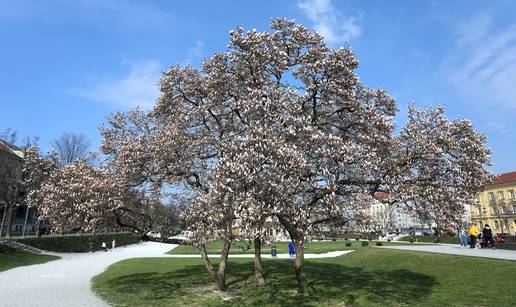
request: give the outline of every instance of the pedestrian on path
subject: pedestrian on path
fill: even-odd
[[[470,242],[470,248],[475,248],[477,237],[480,231],[478,227],[477,227],[473,224],[469,227],[468,233],[470,237],[469,244]]]
[[[293,242],[289,242],[288,246],[289,250],[289,256],[292,257],[295,255],[295,248]]]
[[[488,243],[490,243],[492,248],[495,249],[494,239],[493,238],[492,231],[487,223],[485,225],[482,231],[482,235],[485,243],[486,248],[488,247]]]
[[[468,246],[468,235],[466,229],[461,229],[459,235],[460,243],[460,247],[463,248],[467,248]]]
[[[116,245],[116,241],[114,238],[112,241],[112,250],[114,253]]]
[[[107,246],[106,242],[102,242],[102,248],[104,251],[105,252],[109,251],[107,250]]]

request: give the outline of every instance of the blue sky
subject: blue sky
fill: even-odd
[[[493,153],[493,172],[516,171],[516,2],[512,1],[337,1],[320,0],[260,1],[154,1],[51,0],[45,1],[0,0],[0,131],[9,128],[19,131],[21,136],[39,136],[42,147],[46,149],[51,141],[65,132],[84,133],[95,147],[100,142],[98,127],[110,113],[138,105],[149,108],[158,94],[155,84],[161,71],[177,63],[196,65],[214,52],[226,49],[229,31],[237,26],[267,30],[270,18],[281,17],[292,18],[319,31],[330,45],[337,47],[347,44],[353,48],[360,62],[358,74],[367,86],[386,88],[397,100],[401,111],[397,121],[402,124],[407,105],[426,106],[444,105],[450,118],[470,118],[478,130],[487,134]]]

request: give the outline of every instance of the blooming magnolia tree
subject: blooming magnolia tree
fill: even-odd
[[[368,208],[376,192],[388,190],[392,201],[415,204],[418,212],[438,212],[443,220],[456,213],[457,204],[468,199],[483,183],[487,175],[484,168],[489,156],[484,137],[475,132],[467,121],[447,121],[441,109],[425,111],[411,110],[408,123],[399,136],[394,133],[395,102],[385,91],[366,88],[354,73],[358,63],[350,49],[333,49],[327,46],[320,35],[290,20],[278,19],[271,22],[272,32],[246,32],[240,28],[231,32],[227,51],[215,54],[198,68],[175,66],[165,72],[159,83],[161,94],[151,113],[133,112],[115,115],[104,132],[104,151],[109,154],[116,153],[114,165],[136,179],[129,180],[137,185],[145,183],[157,190],[162,189],[164,183],[174,186],[191,199],[191,204],[182,215],[196,236],[206,266],[219,289],[225,290],[225,270],[234,230],[238,228],[244,237],[259,238],[266,218],[275,217],[289,233],[296,246],[295,270],[300,293],[306,293],[307,284],[304,272],[304,242],[308,233],[320,226],[346,225],[358,227],[368,221]],[[225,240],[218,269],[213,268],[204,248],[205,243],[220,236]],[[258,253],[255,260],[258,279],[261,266]]]
[[[56,156],[51,154],[49,158],[41,157],[37,152],[37,148],[30,148],[27,153],[24,168],[24,182],[28,192],[27,201],[29,205],[37,208],[40,219],[48,220],[51,224],[53,231],[63,233],[78,228],[84,231],[94,232],[115,226],[131,228],[137,231],[142,235],[149,231],[152,225],[152,220],[149,215],[150,206],[146,204],[145,200],[128,187],[122,177],[118,177],[107,169],[93,167],[83,160],[78,160],[63,167],[59,167],[59,161]]]
[[[464,205],[472,202],[474,197],[491,178],[491,173],[484,168],[489,164],[490,150],[485,146],[486,137],[474,130],[470,121],[458,119],[450,121],[446,118],[443,107],[428,110],[409,107],[408,121],[398,137],[401,151],[394,156],[396,160],[397,184],[389,187],[391,192],[390,199],[405,206],[407,210],[420,219],[435,223],[438,234],[445,229],[452,229],[460,224],[464,213]]]

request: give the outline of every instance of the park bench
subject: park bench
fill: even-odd
[[[502,243],[497,245],[497,248],[503,249],[516,250],[516,236],[514,235],[508,236],[510,235],[505,235],[503,236],[505,241]]]

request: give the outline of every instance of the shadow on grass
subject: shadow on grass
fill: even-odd
[[[285,306],[299,305],[301,306],[323,304],[333,302],[342,302],[346,304],[370,304],[389,305],[412,304],[423,300],[437,283],[433,277],[403,269],[390,270],[372,269],[367,269],[330,263],[306,262],[305,268],[310,284],[311,291],[309,296],[299,296],[296,292],[297,286],[292,267],[292,261],[265,261],[265,275],[267,282],[265,286],[259,286],[254,283],[253,276],[252,263],[230,263],[227,277],[228,291],[234,295],[233,300],[219,303],[227,305],[253,305],[262,306],[266,305]],[[189,300],[193,305],[201,303],[206,299],[212,299],[220,296],[212,289],[208,274],[203,265],[191,265],[174,271],[163,273],[153,272],[128,275],[111,279],[106,282],[106,286],[112,291],[119,293],[131,293],[146,301],[151,305],[159,305],[177,299],[182,301]]]

